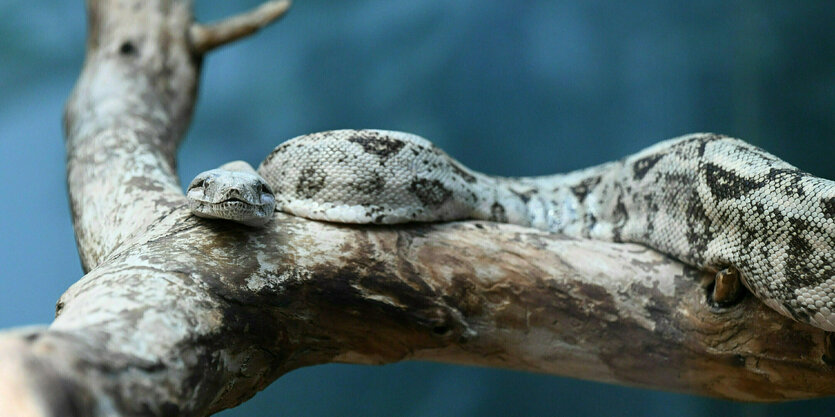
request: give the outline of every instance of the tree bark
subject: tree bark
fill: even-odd
[[[0,416],[204,416],[241,403],[284,373],[303,366],[333,362],[379,364],[405,360],[424,360],[516,369],[747,401],[776,401],[833,395],[834,356],[830,334],[782,317],[748,295],[732,307],[718,308],[709,299],[703,274],[642,246],[572,239],[522,227],[478,221],[386,227],[327,224],[280,214],[262,230],[190,216],[175,171],[175,153],[194,106],[203,53],[247,34],[281,16],[289,4],[279,1],[221,23],[206,26],[194,24],[188,0],[88,0],[89,33],[85,66],[67,106],[66,119],[69,188],[78,248],[86,274],[59,299],[55,322],[47,327],[2,331],[0,337]]]

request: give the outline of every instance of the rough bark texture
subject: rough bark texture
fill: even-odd
[[[509,368],[742,400],[773,401],[833,395],[835,355],[829,334],[781,317],[749,295],[730,308],[713,307],[700,273],[641,246],[575,240],[515,226],[478,222],[380,227],[325,224],[281,214],[263,230],[190,217],[174,171],[175,151],[193,109],[202,52],[210,45],[222,45],[223,29],[196,48],[189,42],[194,30],[189,2],[173,0],[89,0],[89,38],[86,64],[67,108],[68,181],[80,255],[88,274],[60,297],[56,321],[48,327],[6,331],[0,337],[0,416],[204,416],[241,403],[287,371],[307,365],[334,362],[378,364],[413,359]]]

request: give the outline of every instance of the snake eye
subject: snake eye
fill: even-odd
[[[203,188],[205,185],[206,180],[204,179],[199,179],[201,180],[197,180],[193,181],[189,188]]]
[[[261,183],[259,187],[259,192],[263,194],[273,194],[269,186],[264,183]]]

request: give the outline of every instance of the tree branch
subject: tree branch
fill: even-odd
[[[187,36],[193,25],[189,2],[174,0],[136,1],[136,7],[125,7],[122,0],[89,0],[90,26],[87,61],[67,108],[68,179],[79,250],[88,273],[59,299],[56,320],[48,327],[5,332],[0,337],[0,415],[31,416],[203,416],[239,404],[286,372],[307,365],[334,362],[377,364],[405,360],[426,360],[517,369],[742,400],[775,401],[833,395],[833,346],[827,333],[780,316],[749,296],[731,308],[711,307],[699,272],[640,246],[570,239],[522,227],[484,222],[465,222],[384,227],[325,224],[278,213],[275,220],[262,230],[196,218],[188,212],[174,172],[175,151],[194,104],[200,61]]]
[[[135,7],[126,8],[117,0],[88,0],[89,29],[85,64],[65,109],[65,129],[67,136],[67,170],[71,209],[79,252],[85,273],[95,267],[126,241],[144,231],[151,224],[186,203],[176,176],[175,151],[189,123],[196,96],[200,58],[192,54],[185,29],[192,23],[190,2],[177,0],[136,2]]]
[[[206,25],[195,23],[190,27],[190,36],[192,40],[193,49],[195,53],[201,54],[249,35],[268,25],[286,14],[291,4],[289,0],[279,0],[277,1],[269,1],[250,11],[221,21]]]

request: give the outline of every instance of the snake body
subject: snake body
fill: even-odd
[[[740,272],[744,285],[769,306],[793,319],[835,332],[835,183],[806,173],[768,153],[740,140],[713,134],[694,134],[664,141],[618,161],[568,173],[542,177],[512,178],[490,176],[468,169],[423,138],[407,133],[373,130],[339,130],[301,136],[279,145],[263,162],[257,171],[274,193],[277,209],[308,218],[335,222],[388,224],[416,221],[479,219],[523,225],[576,237],[644,244],[701,269],[718,270],[731,266]]]

